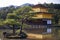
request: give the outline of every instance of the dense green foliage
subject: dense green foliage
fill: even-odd
[[[25,20],[31,18],[31,16],[34,16],[30,13],[28,12],[31,11],[31,7],[29,6],[22,6],[24,7],[16,6],[8,6],[10,7],[6,7],[0,8],[0,25],[4,25],[4,21],[7,21],[9,19],[14,19],[17,23],[19,20],[20,24],[21,22],[22,17],[24,21]],[[50,3],[52,4],[43,3],[45,4],[41,4],[47,7],[49,7],[49,12],[54,14],[53,19],[53,23],[56,24],[58,23],[59,25],[60,21],[60,4],[56,4]]]
[[[11,12],[6,13],[6,15],[2,18],[0,18],[4,20],[0,20],[0,26],[9,25],[13,28],[13,34],[15,34],[15,27],[18,27],[19,26],[21,30],[20,29],[20,34],[22,32],[22,28],[24,24],[23,24],[25,20],[30,18],[32,16],[31,13],[28,12],[33,10],[31,8],[30,6],[25,6],[18,9],[14,10],[13,9],[11,10],[12,9],[8,10]],[[4,11],[4,13],[5,13],[5,12]],[[2,14],[2,13],[1,12],[1,14]],[[5,18],[4,19],[4,17],[5,17]]]

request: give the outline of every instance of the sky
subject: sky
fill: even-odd
[[[36,4],[41,3],[46,3],[44,2],[49,3],[53,3],[57,4],[55,3],[60,4],[60,0],[0,0],[0,7],[4,7],[12,5],[19,6],[26,3]]]

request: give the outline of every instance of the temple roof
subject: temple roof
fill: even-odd
[[[31,7],[35,8],[40,7],[47,8],[47,7],[41,4],[38,4]]]
[[[51,5],[47,4],[48,5],[40,4],[36,4],[38,5],[34,5],[31,7],[35,8],[39,7],[48,8],[60,9],[60,4],[55,4]]]

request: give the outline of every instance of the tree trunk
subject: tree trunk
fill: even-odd
[[[23,18],[22,20],[22,24],[20,28],[20,35],[22,32],[23,22]]]
[[[13,35],[15,35],[15,25],[13,25]]]

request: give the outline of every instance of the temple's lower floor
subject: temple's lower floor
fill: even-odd
[[[52,24],[51,19],[37,19],[35,20],[27,20],[26,23],[30,25],[34,24],[35,25],[43,25]]]

